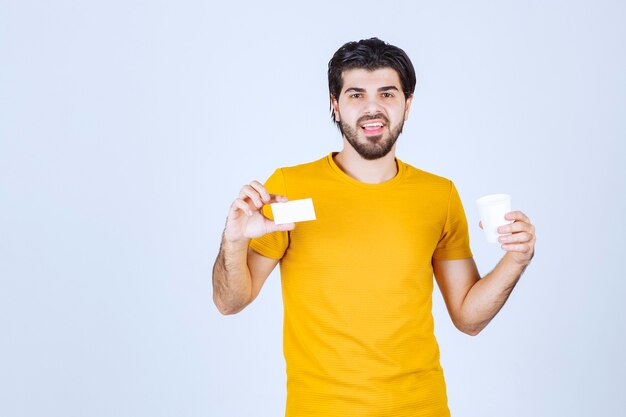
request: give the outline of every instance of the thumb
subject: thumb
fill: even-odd
[[[482,221],[479,221],[479,226],[482,230],[483,228]]]
[[[273,220],[268,220],[268,225],[267,229],[269,234],[270,233],[276,231],[290,231],[295,229],[295,223],[291,222],[293,223],[275,224]]]

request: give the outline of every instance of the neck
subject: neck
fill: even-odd
[[[333,156],[334,161],[340,169],[353,178],[361,182],[371,184],[379,184],[390,180],[396,176],[398,172],[398,167],[395,160],[395,144],[389,153],[383,157],[375,160],[366,160],[357,153],[351,145],[350,146],[344,138],[344,147],[342,151]]]

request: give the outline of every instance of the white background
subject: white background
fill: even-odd
[[[470,225],[472,248],[481,274],[489,273],[504,252],[484,240],[473,201],[484,194],[506,192],[513,196],[513,207],[527,213],[537,228],[536,256],[500,313],[480,335],[471,338],[454,329],[437,286],[434,293],[434,318],[453,416],[579,416],[620,414],[626,381],[623,259],[624,251],[626,100],[626,6],[620,1],[322,2],[297,3],[180,1],[0,1],[0,416],[280,416],[285,412],[285,373],[282,351],[282,302],[277,268],[256,301],[237,316],[221,316],[212,302],[211,273],[227,211],[242,185],[254,179],[264,181],[275,168],[312,161],[341,148],[341,138],[329,119],[326,71],[328,60],[344,42],[375,36],[405,49],[417,69],[418,84],[410,118],[398,143],[397,156],[408,164],[454,180],[463,201]]]

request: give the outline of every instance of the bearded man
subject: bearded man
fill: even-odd
[[[505,254],[494,270],[481,279],[470,249],[467,222],[460,198],[453,181],[411,166],[395,156],[396,142],[409,115],[416,82],[414,67],[405,52],[376,38],[344,44],[329,61],[328,73],[331,114],[343,137],[343,149],[312,162],[277,169],[264,184],[254,180],[243,187],[231,206],[213,272],[213,300],[222,314],[236,314],[253,301],[275,266],[280,263],[284,313],[284,351],[287,375],[286,417],[374,416],[401,417],[450,415],[432,314],[433,274],[455,327],[468,335],[478,335],[502,307],[534,254],[535,228],[521,211],[508,212],[505,218],[514,222],[498,229]],[[275,225],[269,204],[311,197],[315,205],[316,221]]]

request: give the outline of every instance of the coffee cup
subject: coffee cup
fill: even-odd
[[[500,235],[497,230],[500,226],[512,223],[513,221],[504,219],[505,214],[511,211],[511,196],[507,194],[490,194],[482,197],[476,200],[476,203],[479,213],[485,235],[488,242],[497,242]]]

